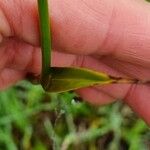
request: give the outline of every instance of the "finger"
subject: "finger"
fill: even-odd
[[[150,19],[149,7],[147,7],[147,3],[143,2],[127,0],[125,1],[121,0],[115,1],[117,0],[101,1],[95,1],[94,4],[92,0],[82,1],[65,1],[61,1],[52,1],[52,23],[54,39],[54,43],[55,49],[59,49],[68,52],[78,54],[88,54],[95,53],[101,55],[105,55],[112,54],[114,57],[126,60],[130,58],[128,61],[132,61],[136,63],[141,63],[149,66],[149,43],[150,33],[149,29]]]
[[[136,65],[132,63],[128,63],[124,61],[120,61],[109,56],[107,57],[102,58],[104,57],[102,57],[99,59],[100,61],[108,66],[113,69],[119,71],[117,72],[121,72],[126,75],[126,77],[134,78],[140,80],[148,81],[150,78],[150,68],[145,66],[143,67],[139,64],[140,65]]]
[[[77,0],[78,1],[63,0],[51,0],[50,3],[52,25],[53,43],[55,49],[77,54],[78,53],[82,54],[86,54],[97,53],[101,55],[111,54],[115,57],[119,59],[124,60],[131,62],[140,63],[149,66],[149,45],[150,33],[149,29],[150,23],[150,12],[149,6],[146,2],[133,0],[118,0],[116,4],[116,0],[101,1],[95,0],[94,4],[92,0],[83,1]],[[38,44],[39,38],[37,4],[36,0],[28,1],[12,0],[8,1],[4,0],[0,2],[0,6],[4,13],[10,25],[14,32],[14,34],[23,39],[27,42],[34,44]]]
[[[52,54],[52,66],[62,67],[66,67],[70,66],[74,64],[74,62],[76,62],[78,56],[70,54],[66,54],[61,52],[55,51],[53,51]]]
[[[0,22],[0,44],[2,42],[3,38],[4,35],[6,37],[11,36],[11,30],[7,19],[6,16],[5,16],[3,11],[2,10],[1,8],[0,10],[0,19],[1,17]]]
[[[14,38],[10,38],[12,39],[6,40],[4,41],[0,48],[0,70],[1,70],[6,67],[8,67],[17,70],[24,71],[32,73],[39,74],[41,70],[41,49],[38,47],[36,47],[22,41],[18,40]],[[70,66],[75,61],[76,57],[75,55],[60,53],[62,52],[56,52],[56,51],[52,53],[52,62],[53,66]]]
[[[4,40],[3,43],[0,48],[0,70],[2,70],[4,68],[11,68],[15,70],[27,71],[36,72],[38,69],[39,71],[39,65],[41,61],[40,56],[40,49],[24,42],[16,39],[15,38],[11,38],[11,39]]]
[[[0,72],[0,90],[3,90],[10,86],[14,84],[18,81],[24,78],[25,74],[24,72],[14,70],[10,69],[4,69],[4,70]]]
[[[115,99],[120,100],[124,99],[129,90],[131,86],[130,84],[110,84],[112,85],[108,85],[98,86],[94,88],[98,90],[96,91],[99,91],[104,93],[114,98]]]
[[[125,102],[129,105],[130,105],[133,110],[141,117],[150,125],[150,108],[149,110],[150,106],[150,86],[143,85],[139,86],[137,85],[133,85],[126,97]]]
[[[86,88],[82,89],[75,91],[85,100],[90,103],[94,105],[103,105],[108,104],[115,101],[116,99],[112,97],[107,94],[102,92],[103,91],[98,90],[95,88]]]
[[[4,22],[9,25],[8,29],[7,30],[8,35],[12,37],[13,36],[18,36],[16,37],[22,39],[26,42],[28,42],[34,44],[38,44],[39,42],[39,35],[38,24],[38,20],[37,1],[35,0],[30,1],[28,0],[23,1],[17,0],[12,0],[6,1],[8,0],[2,0],[4,1],[0,1],[0,9],[2,12],[3,17],[4,15],[4,19],[0,22],[3,23]],[[4,36],[5,38],[5,35]]]
[[[108,65],[100,61],[100,60],[104,58],[102,57],[99,59],[97,59],[91,56],[83,56],[79,55],[79,57],[77,54],[77,56],[73,63],[74,66],[78,66],[91,69],[99,72],[103,72],[110,75],[118,77],[124,77],[125,75],[120,71],[116,70],[112,68]]]

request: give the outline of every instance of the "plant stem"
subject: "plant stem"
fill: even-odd
[[[42,54],[42,66],[41,79],[41,83],[43,87],[46,87],[49,79],[51,63],[51,46],[52,48],[51,34],[49,14],[48,5],[48,1],[46,0],[38,0],[39,15],[40,23],[41,42]]]

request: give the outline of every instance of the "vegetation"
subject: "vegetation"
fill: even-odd
[[[25,81],[11,88],[4,92],[0,92],[0,150],[71,150],[142,150],[149,150],[150,146],[150,132],[146,124],[142,120],[138,119],[132,111],[126,106],[121,103],[123,102],[117,102],[108,106],[95,107],[88,104],[75,94],[71,92],[70,93],[56,94],[48,94],[44,92],[40,86],[34,86]]]

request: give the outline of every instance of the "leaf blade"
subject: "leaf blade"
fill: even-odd
[[[91,86],[98,84],[101,85],[113,83],[114,80],[112,79],[107,75],[103,73],[101,73],[87,69],[82,68],[66,67],[51,67],[51,71],[50,78],[47,88],[45,90],[49,92],[53,92],[57,93],[64,92],[77,89],[86,87]]]

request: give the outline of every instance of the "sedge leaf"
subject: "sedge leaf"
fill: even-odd
[[[77,89],[90,86],[97,85],[95,84],[102,85],[112,83],[115,81],[112,79],[107,75],[103,73],[101,73],[87,69],[80,68],[68,67],[51,67],[51,72],[49,78],[49,82],[45,90],[49,92],[56,92],[56,93],[68,91]]]

